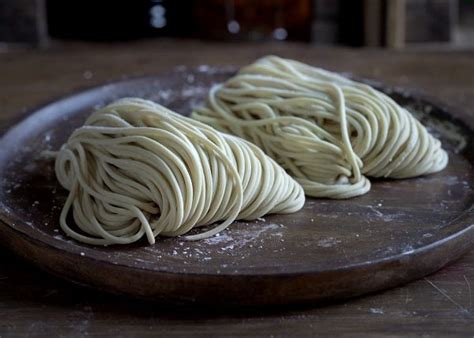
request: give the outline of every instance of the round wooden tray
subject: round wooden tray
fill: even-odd
[[[39,157],[43,149],[58,149],[74,129],[80,125],[93,109],[124,96],[137,96],[154,100],[184,114],[189,113],[191,107],[201,103],[212,83],[221,82],[232,75],[232,70],[202,66],[193,70],[179,68],[162,75],[126,80],[90,89],[53,102],[38,109],[7,132],[0,140],[0,239],[3,245],[48,271],[71,281],[107,291],[169,302],[193,302],[219,304],[273,304],[324,301],[354,296],[394,286],[423,276],[437,270],[459,257],[472,247],[474,234],[473,187],[474,179],[473,130],[447,110],[419,95],[406,93],[402,90],[378,86],[412,111],[441,139],[450,156],[449,166],[443,172],[420,178],[404,180],[372,180],[373,186],[369,194],[349,200],[308,199],[303,210],[291,215],[272,215],[253,222],[237,222],[218,236],[196,242],[188,242],[179,238],[159,240],[151,247],[145,241],[127,246],[95,247],[81,244],[67,238],[58,228],[58,218],[67,193],[56,182],[52,163]]]

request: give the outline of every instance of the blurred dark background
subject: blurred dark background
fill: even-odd
[[[447,47],[474,47],[474,0],[251,0],[105,0],[99,1],[87,0],[75,1],[53,0],[0,0],[0,42],[3,49],[18,46],[28,46],[47,47],[52,41],[65,40],[104,41],[119,41],[155,37],[177,37],[237,41],[290,40],[315,44],[399,48],[409,45],[421,45],[441,44]]]

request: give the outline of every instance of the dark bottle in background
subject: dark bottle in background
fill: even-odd
[[[48,41],[45,0],[38,0],[34,1],[28,0],[0,0],[0,51],[9,49],[11,47],[28,46],[47,47]]]

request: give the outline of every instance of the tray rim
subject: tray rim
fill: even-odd
[[[463,251],[449,258],[442,266],[446,265],[471,249],[474,243],[474,207],[472,206],[466,209],[446,227],[454,230],[447,236],[424,245],[420,246],[413,250],[373,260],[353,263],[326,270],[308,270],[301,272],[256,273],[252,274],[246,273],[239,275],[223,272],[217,274],[188,271],[183,272],[175,271],[163,271],[124,264],[114,264],[115,268],[121,267],[132,270],[146,271],[158,275],[165,274],[179,277],[184,276],[193,276],[219,278],[237,277],[244,278],[279,277],[291,277],[317,274],[323,272],[337,272],[355,270],[361,268],[370,267],[374,268],[380,265],[393,263],[405,260],[407,256],[423,255],[432,251],[441,246],[448,245],[452,242],[461,241],[461,245],[466,247]],[[128,82],[144,81],[158,77],[164,77],[175,72],[198,71],[199,67],[190,68],[178,66],[172,70],[144,76],[132,76],[116,81],[109,81],[84,88],[77,88],[70,93],[49,100],[44,103],[32,108],[0,127],[0,146],[8,134],[13,132],[38,112],[62,101],[67,101],[82,96],[86,96],[109,85],[122,85]],[[400,87],[389,86],[381,82],[359,77],[352,77],[358,80],[369,84],[379,89],[390,89],[393,93],[427,103],[440,109],[443,117],[461,125],[472,133],[474,122],[468,118],[470,114],[461,114],[457,108],[452,107],[438,99],[419,91],[410,89],[407,95],[405,89]],[[4,212],[0,211],[0,229],[6,229],[18,236],[28,238],[33,246],[43,246],[48,250],[55,250],[78,257],[80,253],[68,250],[31,236],[27,232],[20,229],[15,225],[9,224]],[[237,70],[235,66],[219,67],[210,66],[218,73],[224,73]],[[97,264],[111,264],[109,262],[88,256],[80,256],[81,259],[92,259]],[[21,255],[18,250],[6,243],[14,252]],[[5,235],[5,231],[0,230],[0,239]],[[471,146],[472,138],[470,138],[467,148]],[[34,262],[41,266],[41,262]],[[50,268],[43,267],[52,272]],[[457,224],[456,230],[452,229]],[[72,278],[66,278],[75,282]]]

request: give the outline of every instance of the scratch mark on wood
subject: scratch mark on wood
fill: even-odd
[[[469,312],[467,309],[450,297],[447,293],[437,286],[431,281],[427,278],[425,277],[424,279],[435,289],[447,299],[452,303],[458,307],[462,312]]]
[[[472,293],[471,286],[469,281],[465,275],[463,275],[464,278],[466,282],[468,288],[469,300],[469,309],[472,309]]]
[[[346,252],[344,248],[345,247],[340,248],[342,249],[342,252],[345,258],[349,261],[350,261],[349,257]]]

